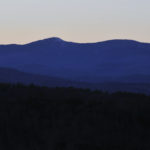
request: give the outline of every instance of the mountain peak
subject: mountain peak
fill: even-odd
[[[53,37],[49,38],[41,40],[39,41],[44,41],[49,43],[50,42],[57,43],[64,42],[64,40],[60,38],[56,37]]]
[[[64,40],[58,37],[54,37],[46,39],[49,40],[57,42],[63,42]]]
[[[52,37],[50,38],[49,38],[41,40],[42,41],[52,42],[57,43],[66,42],[64,40],[58,37]]]
[[[63,39],[56,37],[52,37],[50,38],[44,39],[32,42],[27,44],[28,45],[32,45],[30,44],[34,45],[33,44],[39,45],[43,44],[42,45],[44,44],[57,43],[57,44],[65,42]]]

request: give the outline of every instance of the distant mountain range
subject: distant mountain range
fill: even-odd
[[[51,38],[42,40],[23,45],[17,45],[13,44],[9,45],[0,45],[0,81],[5,81],[9,80],[14,81],[24,81],[28,83],[33,82],[41,82],[40,85],[44,83],[52,84],[57,86],[65,84],[69,82],[69,85],[74,84],[81,85],[94,86],[111,83],[129,84],[144,85],[150,84],[150,44],[146,43],[141,43],[136,41],[128,40],[113,40],[101,42],[93,43],[76,43],[65,41],[59,38]],[[2,76],[3,72],[5,72],[5,76]],[[10,74],[13,72],[15,74]]]
[[[100,90],[110,92],[118,92],[116,91],[131,92],[148,94],[150,93],[150,84],[141,83],[135,84],[137,83],[119,83],[115,82],[103,83],[93,83],[79,82],[71,81],[59,78],[46,76],[22,72],[15,69],[4,68],[0,68],[0,83],[9,83],[16,84],[20,83],[26,85],[35,84],[33,85],[52,87],[73,87],[86,89],[89,88],[92,90]]]

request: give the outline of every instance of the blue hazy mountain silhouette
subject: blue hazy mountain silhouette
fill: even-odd
[[[111,40],[102,42],[92,43],[77,43],[65,41],[59,38],[55,37],[38,41],[23,45],[18,45],[14,44],[8,45],[0,45],[0,67],[12,68],[23,72],[37,74],[45,76],[51,76],[79,82],[99,83],[106,82],[115,82],[138,83],[150,83],[150,47],[150,43],[143,43],[131,40]]]
[[[59,78],[53,77],[51,77],[39,75],[29,73],[25,73],[17,70],[16,69],[4,68],[0,68],[0,82],[3,83],[12,83],[16,84],[17,83],[21,83],[27,85],[33,84],[41,86],[57,87],[58,86],[63,87],[67,87],[72,85],[73,83],[73,82]]]
[[[150,91],[150,84],[140,83],[120,83],[116,82],[104,83],[94,83],[78,82],[67,80],[65,80],[61,78],[52,77],[34,74],[22,72],[15,69],[5,68],[0,68],[0,83],[11,83],[15,84],[20,83],[26,85],[35,84],[33,85],[52,87],[52,88],[57,87],[68,87],[85,88],[83,89],[89,88],[92,90],[100,90],[110,92],[115,92],[119,91],[128,92],[142,93],[147,94],[149,95]]]

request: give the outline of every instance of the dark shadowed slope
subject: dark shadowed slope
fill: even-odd
[[[110,92],[116,92],[118,91],[127,92],[144,93],[149,95],[150,93],[150,84],[146,84],[138,83],[139,84],[133,83],[118,83],[114,82],[106,83],[97,83],[99,84],[93,83],[77,82],[63,79],[61,78],[52,77],[41,75],[33,74],[29,73],[25,73],[14,69],[4,68],[0,68],[0,83],[21,83],[27,85],[33,84],[41,86],[54,87],[73,87],[87,89],[87,88],[93,90],[100,90]]]
[[[145,83],[150,82],[150,48],[150,44],[144,43],[128,40],[112,40],[103,42],[93,43],[84,43],[84,44],[69,42],[64,41],[58,38],[52,38],[30,43],[25,45],[0,45],[0,66],[18,69],[24,72],[33,73],[63,78],[69,79],[77,81],[94,82],[136,82]]]
[[[62,86],[64,87],[71,86],[72,82],[58,78],[45,76],[28,73],[25,73],[14,69],[4,68],[0,68],[0,82],[3,83],[22,83],[27,85],[32,84],[43,86],[55,87],[60,86],[60,87]]]

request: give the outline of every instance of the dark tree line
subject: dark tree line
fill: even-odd
[[[125,93],[118,92],[118,93],[111,94],[104,92],[70,88],[56,88],[38,87],[33,85],[27,86],[19,84],[14,85],[8,84],[0,84],[0,149],[3,150],[72,150],[150,150],[150,97],[141,94]]]

